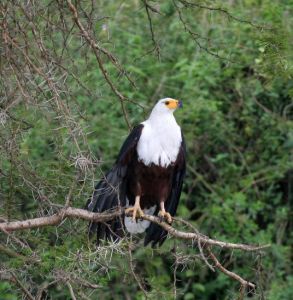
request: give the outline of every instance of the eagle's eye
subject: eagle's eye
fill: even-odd
[[[169,101],[167,101],[166,100],[165,105],[169,105]]]

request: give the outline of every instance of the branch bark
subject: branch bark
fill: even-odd
[[[221,272],[225,274],[229,277],[235,280],[240,282],[241,286],[241,289],[248,287],[255,289],[256,288],[255,284],[252,283],[247,281],[237,274],[228,270],[221,264],[217,258],[212,252],[209,248],[207,248],[207,252],[208,252],[210,258],[214,261],[215,265],[215,268],[219,269]]]
[[[155,216],[145,215],[141,219],[147,220],[160,226],[172,236],[179,239],[196,241],[203,256],[205,258],[203,254],[203,248],[208,252],[209,258],[215,263],[214,267],[229,277],[237,281],[241,284],[241,294],[242,296],[246,287],[255,288],[254,284],[244,279],[239,275],[224,268],[216,257],[209,248],[213,246],[229,249],[238,249],[244,251],[257,251],[268,247],[271,245],[261,245],[259,246],[233,243],[225,242],[209,238],[209,237],[202,234],[195,229],[191,224],[183,220],[180,221],[192,229],[192,232],[186,232],[178,230],[166,223],[161,221],[161,219]],[[100,213],[95,213],[82,209],[65,206],[56,213],[50,216],[47,216],[20,221],[4,222],[0,223],[0,230],[7,232],[21,230],[45,227],[46,226],[56,226],[62,223],[67,218],[83,219],[87,221],[106,222],[125,214],[124,208],[117,208],[116,210]],[[130,256],[131,269],[134,276],[143,292],[146,293],[138,278],[137,278],[133,268],[132,262],[131,251]],[[72,287],[68,284],[68,286],[72,295]],[[209,267],[211,265],[204,259]],[[174,218],[175,222],[180,220]]]
[[[124,214],[124,209],[117,209],[113,211],[101,213],[95,213],[82,209],[71,207],[65,207],[58,212],[50,216],[36,218],[20,221],[4,222],[0,223],[0,230],[13,231],[37,228],[48,226],[55,226],[59,224],[67,218],[77,218],[89,221],[102,222],[106,222]],[[182,239],[199,241],[203,246],[206,245],[217,246],[223,248],[234,249],[238,249],[246,251],[257,251],[268,247],[271,245],[264,245],[258,246],[226,242],[212,239],[199,233],[191,232],[186,232],[178,230],[166,223],[161,221],[157,216],[145,215],[141,219],[147,220],[160,226],[168,232],[172,236],[176,238]]]
[[[87,210],[70,207],[61,209],[58,213],[56,213],[50,216],[36,218],[20,221],[6,222],[0,223],[0,230],[12,231],[37,228],[48,226],[54,226],[60,224],[64,219],[69,218],[76,218],[83,219],[88,221],[105,222],[110,220],[122,214],[121,210],[117,210],[113,212],[103,213],[95,213],[87,211]]]

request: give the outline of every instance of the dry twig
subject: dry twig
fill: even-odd
[[[79,19],[77,10],[70,0],[67,0],[68,5],[73,15],[73,19],[76,24],[79,28],[83,37],[84,37],[89,44],[90,46],[93,50],[97,60],[100,69],[106,81],[110,87],[111,89],[118,98],[120,100],[121,106],[125,120],[129,129],[132,127],[128,119],[127,112],[125,106],[124,101],[126,101],[126,97],[120,92],[111,80],[105,67],[104,66],[102,59],[100,55],[100,52],[104,53],[114,64],[114,65],[119,66],[118,62],[114,56],[106,50],[98,45],[86,30],[82,24]]]

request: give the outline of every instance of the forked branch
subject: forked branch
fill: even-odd
[[[89,221],[102,222],[106,222],[124,214],[124,209],[117,209],[109,212],[97,213],[90,212],[86,210],[72,207],[65,207],[58,212],[50,216],[47,216],[20,221],[4,222],[0,223],[0,230],[13,231],[28,229],[38,228],[46,226],[55,226],[61,223],[65,218],[77,218]],[[199,233],[193,232],[186,232],[178,230],[166,223],[161,221],[161,219],[155,216],[145,215],[141,219],[147,220],[160,226],[168,232],[172,236],[176,238],[190,240],[200,241],[202,245],[207,245],[216,246],[229,249],[239,249],[245,251],[257,251],[268,247],[271,245],[265,245],[257,246],[242,244],[219,241],[208,237]]]
[[[148,215],[144,215],[142,219],[158,224],[172,236],[179,239],[196,241],[208,254],[208,259],[214,262],[214,267],[229,277],[237,281],[241,284],[241,290],[247,287],[255,288],[254,284],[244,279],[235,273],[230,271],[223,267],[211,250],[210,247],[214,246],[229,249],[238,249],[244,251],[257,251],[268,247],[271,245],[250,245],[226,242],[212,239],[202,234],[196,230],[192,230],[192,232],[187,232],[178,230],[166,223],[161,221],[161,219],[155,216]],[[67,218],[83,219],[87,221],[106,222],[124,214],[124,209],[122,208],[102,213],[95,213],[82,209],[71,207],[63,207],[62,209],[53,215],[19,221],[5,222],[0,223],[0,230],[8,233],[12,231],[31,229],[44,227],[47,226],[56,226],[62,223]],[[192,225],[185,221],[183,222],[192,229]]]

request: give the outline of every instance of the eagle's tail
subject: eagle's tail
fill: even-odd
[[[151,222],[146,220],[137,219],[136,221],[133,221],[132,216],[125,216],[124,219],[124,223],[126,228],[129,233],[134,234],[138,233],[142,233],[149,227]],[[147,209],[143,209],[144,214],[150,215],[154,215],[157,207],[156,205]],[[127,198],[126,203],[126,207],[129,207],[129,202]]]

